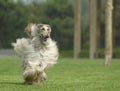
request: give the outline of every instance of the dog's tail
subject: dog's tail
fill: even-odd
[[[27,51],[28,51],[32,50],[32,46],[29,41],[29,39],[23,38],[19,39],[16,39],[16,42],[15,43],[11,43],[11,44],[14,48],[14,51],[20,56]]]

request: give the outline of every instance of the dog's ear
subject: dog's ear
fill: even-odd
[[[31,29],[32,25],[35,25],[33,23],[29,23],[25,28],[25,29],[24,33],[25,31],[30,38],[31,36]]]

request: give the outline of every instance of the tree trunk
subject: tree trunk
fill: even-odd
[[[90,58],[96,58],[97,54],[96,51],[97,53],[97,0],[90,0]]]
[[[80,22],[80,9],[81,11],[80,6],[80,0],[75,0],[74,13],[74,58],[79,58],[81,49],[81,35]]]
[[[97,38],[96,45],[96,58],[100,57],[99,56],[100,51],[99,53],[100,45],[100,31],[101,31],[100,27],[101,13],[101,0],[97,0],[97,28],[96,33],[97,31],[96,36],[97,37],[96,40]]]
[[[117,7],[116,3],[117,4],[116,0],[114,0],[113,3],[113,5],[114,9],[112,19],[113,19],[112,22],[113,20],[113,25],[112,38],[112,50],[113,56],[111,57],[115,58],[116,57],[115,52],[115,44],[116,40],[115,42],[116,36],[116,26],[114,25],[117,25],[115,17],[116,17]]]
[[[105,24],[105,32],[106,30],[105,34],[106,32],[105,38],[106,36],[105,43],[105,66],[110,66],[112,57],[112,15],[113,5],[112,7],[113,0],[107,0],[106,5],[105,20],[106,18],[105,22],[106,26]]]

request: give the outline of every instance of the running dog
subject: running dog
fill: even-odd
[[[59,56],[58,49],[55,41],[53,40],[52,39],[50,35],[51,33],[51,29],[50,25],[46,24],[36,24],[30,23],[25,29],[25,31],[28,35],[30,37],[29,39],[25,38],[17,39],[15,43],[12,43],[12,45],[14,48],[14,50],[20,58],[22,60],[23,72],[24,83],[27,84],[39,84],[44,80],[47,78],[46,72],[45,72],[47,68],[56,64]]]

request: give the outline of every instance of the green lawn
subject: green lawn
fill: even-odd
[[[90,60],[88,59],[82,59],[76,60],[68,58],[60,58],[58,64],[51,68],[47,71],[48,78],[41,86],[37,85],[23,85],[22,82],[23,82],[22,75],[22,70],[21,68],[19,59],[16,57],[10,58],[12,57],[0,58],[0,91],[120,91],[120,60],[118,59],[113,60],[112,65],[111,67],[107,68],[106,69],[103,65],[103,59]]]

